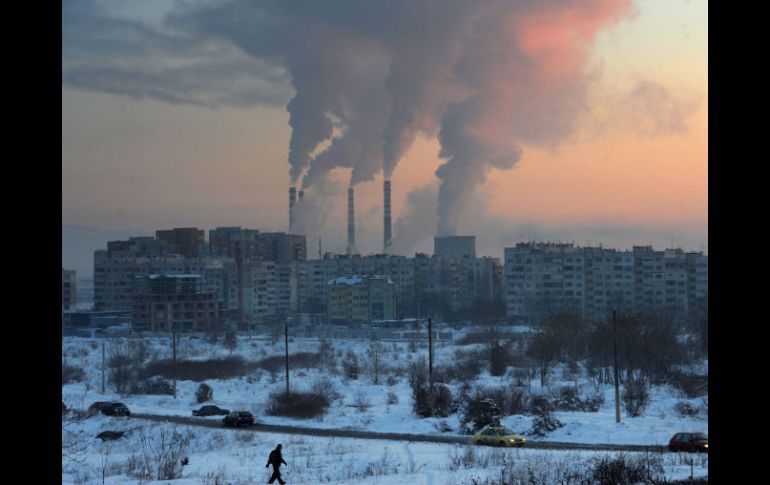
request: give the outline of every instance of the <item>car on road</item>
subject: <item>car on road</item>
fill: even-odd
[[[102,414],[110,416],[130,416],[130,411],[128,407],[124,403],[118,402],[111,402],[101,408]]]
[[[254,416],[250,412],[246,411],[231,411],[222,421],[225,426],[231,426],[235,427],[242,426],[252,426],[254,422]]]
[[[671,439],[668,446],[670,451],[704,452],[708,453],[708,437],[706,433],[700,432],[681,432],[675,434]]]
[[[88,412],[92,414],[99,412],[106,406],[110,404],[110,402],[108,401],[96,401],[91,404],[88,409]]]
[[[224,409],[214,405],[206,405],[196,410],[192,410],[192,416],[205,416],[222,415],[226,415],[230,414],[230,410]]]
[[[525,445],[526,441],[525,437],[515,433],[511,430],[502,426],[487,426],[471,438],[471,444],[479,444],[495,446],[512,447],[514,446],[521,447]]]

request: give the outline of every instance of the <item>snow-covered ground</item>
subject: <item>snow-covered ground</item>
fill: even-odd
[[[189,453],[192,462],[184,470],[184,476],[197,477],[194,481],[177,480],[173,484],[201,483],[205,473],[214,474],[223,464],[228,483],[256,483],[266,478],[263,462],[274,443],[283,442],[294,483],[436,483],[470,483],[472,477],[499,477],[500,470],[511,463],[553,462],[544,469],[558,468],[568,453],[533,450],[512,450],[476,449],[481,453],[502,453],[514,461],[499,464],[494,471],[488,467],[449,470],[450,456],[465,453],[464,447],[417,443],[406,446],[396,442],[331,438],[317,438],[255,433],[252,441],[208,449],[208,443],[240,439],[238,432],[178,426],[195,434]],[[379,384],[374,384],[366,352],[369,340],[332,342],[338,364],[351,352],[356,353],[361,371],[358,379],[348,379],[339,365],[336,374],[326,369],[290,369],[291,389],[304,390],[323,380],[340,395],[321,419],[304,420],[266,415],[265,410],[270,392],[285,390],[285,373],[259,370],[238,378],[204,381],[214,389],[213,404],[233,410],[249,410],[263,423],[425,434],[460,433],[460,417],[457,413],[445,418],[420,418],[413,413],[407,369],[411,363],[427,357],[427,348],[404,342],[383,342],[383,371]],[[614,391],[611,385],[598,386],[585,377],[576,381],[581,390],[604,393],[605,402],[598,412],[554,412],[554,416],[566,425],[539,439],[563,442],[664,445],[676,431],[708,431],[708,418],[703,398],[689,399],[670,387],[652,387],[651,400],[643,416],[631,418],[622,410],[622,423],[615,424]],[[200,407],[194,396],[200,382],[177,381],[177,399],[167,395],[116,395],[108,382],[106,393],[101,395],[103,342],[109,358],[111,347],[125,340],[64,338],[63,360],[86,371],[86,379],[62,386],[62,397],[67,406],[85,410],[92,401],[119,400],[127,404],[133,413],[190,416],[192,409]],[[138,431],[117,441],[104,443],[94,437],[100,430],[116,428],[121,419],[96,416],[79,423],[68,424],[85,445],[83,453],[93,475],[95,463],[100,463],[108,447],[116,465]],[[284,341],[241,336],[233,353],[252,361],[284,354]],[[177,344],[178,360],[201,360],[232,355],[221,343],[213,345],[200,338],[183,337]],[[375,477],[345,477],[339,465],[341,457],[355,470],[382,459],[378,466],[390,471],[388,459],[399,465],[391,472]],[[456,349],[470,350],[475,347],[439,342],[434,349],[435,367],[453,363]],[[534,418],[525,414],[504,417],[501,423],[535,441],[539,438],[528,435]],[[169,339],[147,339],[148,360],[172,358]],[[512,374],[496,378],[483,371],[470,385],[475,386],[513,386]],[[527,384],[533,396],[576,382],[561,382],[561,368],[556,369],[551,379],[551,387],[542,389],[537,378]],[[318,351],[319,343],[316,339],[290,339],[289,353]],[[678,417],[673,407],[682,400],[701,410],[696,417]],[[664,462],[666,476],[689,476],[689,465]],[[63,448],[63,482],[83,482],[74,468],[68,467]],[[121,466],[115,465],[106,483],[138,483],[118,474]],[[579,463],[587,464],[597,452],[571,452]],[[698,457],[700,468],[696,467],[696,475],[707,475],[707,457]],[[683,461],[679,453],[662,455],[663,461]],[[457,394],[462,384],[454,381],[449,387]],[[371,405],[362,410],[354,404],[367,401]],[[334,455],[333,448],[346,450],[341,456]],[[407,481],[403,478],[407,468],[413,468]],[[327,480],[323,470],[334,470]],[[419,471],[409,460],[421,463]]]
[[[497,483],[502,473],[508,483],[560,483],[577,473],[585,473],[598,459],[618,457],[617,453],[577,451],[562,452],[528,449],[512,449],[342,438],[329,438],[254,432],[250,430],[214,429],[154,423],[95,415],[80,422],[66,422],[63,429],[62,484],[101,483],[104,472],[106,484],[145,485],[156,484],[193,485],[236,484],[240,485],[266,483],[269,473],[265,466],[269,452],[280,442],[283,446],[283,456],[288,465],[282,468],[282,476],[290,483],[298,484],[371,485],[457,485],[473,483]],[[626,461],[648,460],[657,479],[681,479],[690,477],[692,460],[692,471],[695,477],[708,476],[708,455],[661,453],[650,454],[625,453]],[[167,455],[176,462],[179,456],[173,454],[174,432],[177,439],[185,441],[184,455],[190,459],[187,466],[177,466],[178,478],[171,480],[157,480],[157,466]],[[121,440],[102,442],[95,437],[101,430],[132,429]],[[154,480],[136,478],[143,468],[149,470]],[[164,449],[159,444],[164,440],[170,445]]]

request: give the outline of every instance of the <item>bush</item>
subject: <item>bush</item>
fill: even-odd
[[[508,366],[510,357],[507,348],[496,342],[489,346],[490,374],[493,376],[501,376],[505,374]]]
[[[461,423],[463,430],[466,434],[473,434],[485,426],[499,422],[502,413],[500,408],[494,400],[494,399],[482,397],[477,392],[476,396],[465,405],[465,409],[461,419]]]
[[[593,395],[583,398],[574,387],[569,386],[561,388],[553,404],[557,410],[564,411],[597,412],[604,403],[604,395],[598,392]]]
[[[144,382],[140,383],[133,382],[130,387],[130,393],[133,394],[164,395],[173,395],[174,391],[173,386],[170,382],[159,377],[155,377],[145,380]]]
[[[66,362],[62,362],[62,385],[68,384],[72,382],[82,382],[85,378],[85,373],[83,369],[76,366],[70,365]]]
[[[565,425],[553,416],[552,412],[555,408],[552,402],[545,396],[537,396],[532,399],[531,410],[535,417],[530,434],[541,437],[554,430]]]
[[[677,372],[670,381],[670,384],[675,388],[681,391],[687,398],[692,399],[703,396],[708,394],[708,376],[703,376],[690,373]]]
[[[330,403],[337,399],[338,399],[342,396],[337,390],[336,386],[332,380],[326,377],[322,377],[317,380],[312,384],[311,389],[312,393],[320,395]]]
[[[177,380],[190,380],[198,382],[213,379],[225,379],[239,377],[249,372],[254,366],[249,364],[239,355],[230,357],[200,361],[177,360],[176,369]],[[174,365],[172,360],[166,359],[149,363],[139,371],[139,377],[161,376],[170,379],[174,374]]]
[[[698,415],[699,409],[686,401],[679,401],[674,407],[674,411],[681,417],[693,417]]]
[[[625,383],[622,395],[623,405],[630,417],[637,417],[642,415],[646,407],[649,403],[650,398],[646,382],[642,379],[636,379],[632,378]]]
[[[393,405],[398,404],[399,401],[397,396],[395,392],[391,391],[389,391],[387,397],[387,404],[389,405]]]
[[[280,391],[269,394],[266,410],[267,414],[273,416],[284,416],[296,418],[307,419],[323,416],[328,408],[330,403],[323,395],[311,392],[291,392],[287,393]]]
[[[342,363],[342,368],[343,366],[345,376],[350,379],[357,380],[359,376],[360,368],[358,360],[356,354],[351,351],[349,351],[345,359]]]
[[[213,400],[213,388],[205,383],[201,383],[196,391],[196,402],[201,403]]]
[[[659,458],[651,456],[634,460],[627,460],[625,455],[622,453],[614,458],[605,457],[592,459],[591,470],[592,483],[599,485],[631,485],[652,483],[656,483],[656,475],[662,474],[663,469]]]
[[[454,404],[451,392],[446,385],[439,383],[434,383],[432,387],[427,383],[427,370],[424,360],[419,363],[413,364],[410,373],[410,386],[412,390],[413,404],[413,409],[418,416],[423,417],[447,417],[454,409]]]

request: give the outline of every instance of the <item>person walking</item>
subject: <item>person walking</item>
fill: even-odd
[[[273,473],[268,482],[268,484],[271,484],[277,479],[280,485],[284,485],[286,483],[281,477],[280,472],[280,468],[281,464],[288,465],[283,459],[281,453],[282,445],[278,444],[277,446],[269,455],[268,461],[266,465],[267,469],[271,463],[273,466]]]

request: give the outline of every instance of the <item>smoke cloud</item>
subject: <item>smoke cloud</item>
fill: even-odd
[[[224,0],[199,4],[176,3],[163,18],[162,29],[122,22],[112,43],[126,48],[125,56],[89,58],[87,38],[99,37],[93,30],[84,37],[77,28],[92,22],[85,9],[74,9],[63,36],[63,51],[70,53],[63,69],[63,82],[96,89],[158,97],[167,101],[210,104],[277,99],[277,86],[286,78],[295,92],[286,106],[292,131],[288,153],[290,181],[307,189],[320,184],[335,167],[351,168],[350,185],[373,179],[381,170],[388,179],[419,133],[439,137],[444,164],[436,171],[439,183],[436,231],[440,236],[458,233],[458,215],[491,169],[510,170],[522,156],[522,145],[557,145],[574,130],[578,113],[585,109],[589,75],[585,71],[595,34],[631,14],[631,0],[396,0],[338,0],[330,3],[313,0]],[[140,63],[144,68],[122,80],[131,60],[175,58],[173,63]],[[660,93],[642,85],[642,96],[664,102]],[[232,71],[238,75],[233,92],[224,88]],[[254,73],[254,86],[241,80]]]

